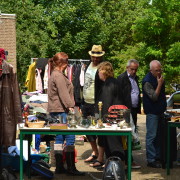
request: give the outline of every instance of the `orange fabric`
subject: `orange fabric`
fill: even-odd
[[[113,105],[109,107],[108,112],[111,112],[113,108],[114,109],[129,109],[124,105]]]

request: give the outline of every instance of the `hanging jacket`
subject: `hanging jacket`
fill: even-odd
[[[33,63],[29,66],[27,75],[25,85],[27,87],[27,91],[30,92],[36,91],[36,85],[35,76],[36,62]]]
[[[13,74],[13,70],[12,66],[5,61],[3,61],[2,68],[2,74],[0,77],[0,130],[0,145],[11,146],[15,145],[17,123],[23,122],[22,121],[21,101],[19,87],[17,79],[17,76],[14,72]]]
[[[73,81],[74,91],[74,98],[76,105],[80,104],[82,103],[81,88],[80,84],[80,80],[79,76],[80,77],[81,70],[81,66],[80,64],[77,64],[73,65],[74,69],[73,78],[74,76],[72,83]]]

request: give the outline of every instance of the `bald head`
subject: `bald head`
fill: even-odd
[[[152,60],[150,63],[150,70],[156,66],[160,66],[159,65],[161,66],[161,63],[157,60]]]
[[[150,70],[153,75],[153,76],[157,77],[161,77],[162,69],[161,63],[157,60],[154,60],[150,62]]]

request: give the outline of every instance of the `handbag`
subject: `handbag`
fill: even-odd
[[[106,160],[105,167],[103,171],[103,176],[102,180],[125,180],[125,172],[123,164],[120,158],[116,156],[111,156],[113,157],[110,157]]]
[[[54,177],[54,173],[50,170],[50,166],[45,162],[41,160],[39,161],[38,161],[32,164],[31,167],[34,171],[40,175],[49,179],[52,179]]]

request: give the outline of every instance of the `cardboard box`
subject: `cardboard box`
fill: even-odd
[[[67,124],[50,124],[50,129],[68,129],[68,128]]]

